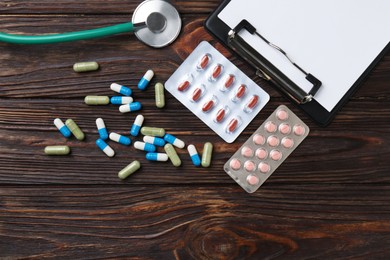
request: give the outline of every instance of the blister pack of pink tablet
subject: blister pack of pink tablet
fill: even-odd
[[[168,80],[165,84],[166,89],[224,140],[229,143],[232,143],[268,102],[270,98],[267,93],[226,58],[211,45],[207,42],[203,40],[197,47]]]
[[[227,162],[224,166],[225,172],[231,177],[246,191],[251,194],[258,189],[309,134],[309,127],[290,110],[285,106],[281,104],[274,112],[255,132]]]

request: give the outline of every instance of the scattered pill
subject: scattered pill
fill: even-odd
[[[146,159],[150,161],[156,161],[163,162],[168,161],[169,158],[167,154],[163,153],[147,153],[146,155]]]
[[[84,99],[85,104],[90,105],[106,105],[110,103],[110,100],[108,96],[86,96]]]
[[[145,143],[149,143],[160,147],[163,147],[166,143],[164,139],[152,136],[145,136],[144,135],[143,140]]]
[[[137,116],[131,128],[130,133],[133,136],[138,136],[140,130],[142,126],[144,120],[144,116],[142,115],[137,115]]]
[[[47,155],[68,155],[70,152],[70,148],[69,146],[61,145],[59,146],[46,146],[44,150],[44,153]]]
[[[208,65],[210,60],[211,60],[211,58],[209,54],[205,54],[200,60],[197,66],[197,69],[200,70],[204,70],[207,66]]]
[[[195,146],[191,144],[189,145],[188,145],[187,149],[191,158],[192,161],[194,165],[198,167],[199,166],[201,165],[201,160],[199,155],[197,151]]]
[[[217,64],[214,68],[211,75],[210,80],[214,81],[221,75],[223,70],[223,66],[221,64]]]
[[[164,147],[164,149],[170,160],[175,167],[179,167],[181,165],[181,161],[175,149],[172,145],[172,144],[167,143]]]
[[[248,113],[252,112],[253,110],[257,105],[259,100],[259,96],[257,95],[253,95],[252,97],[245,106],[244,109],[245,112]]]
[[[165,134],[164,139],[167,142],[181,149],[185,147],[185,143],[181,140],[172,135],[168,134]]]
[[[132,97],[124,96],[112,96],[110,100],[111,104],[118,105],[122,105],[129,104],[133,102],[133,98]]]
[[[112,132],[111,134],[110,132],[109,139],[111,140],[126,146],[129,146],[131,143],[131,139],[125,136]]]
[[[161,83],[157,83],[155,86],[155,99],[156,107],[159,108],[163,108],[165,106],[165,102],[164,85]]]
[[[85,136],[85,135],[75,122],[71,119],[67,119],[65,123],[65,124],[76,138],[76,139],[81,141],[84,140]]]
[[[107,140],[109,136],[108,137],[108,133],[103,119],[102,118],[98,118],[97,120],[96,118],[96,124],[100,138],[100,139],[105,140]]]
[[[118,173],[118,177],[123,180],[130,176],[130,175],[134,173],[141,168],[141,166],[140,162],[136,160],[137,161],[134,161],[123,169]]]
[[[99,148],[101,150],[109,157],[113,157],[115,154],[114,150],[104,141],[102,139],[98,139],[97,141],[96,139],[96,144]]]
[[[67,126],[63,123],[61,119],[57,118],[54,120],[54,124],[60,132],[64,137],[69,138],[71,136],[71,132]]]
[[[94,71],[99,69],[99,64],[96,62],[82,62],[78,63],[75,63],[73,66],[73,70],[76,72],[85,72]]]
[[[142,106],[140,102],[133,102],[133,103],[121,105],[119,108],[119,111],[122,113],[132,112],[141,110],[142,108]]]
[[[181,92],[185,92],[183,91],[187,90],[190,85],[190,82],[189,81],[185,81],[181,83],[180,83],[178,87],[178,90]]]
[[[134,148],[136,148],[136,149],[148,152],[155,152],[156,150],[156,146],[153,145],[153,144],[141,142],[140,141],[136,141],[134,144]]]
[[[204,144],[204,146],[202,156],[201,163],[203,167],[209,167],[211,163],[212,153],[213,149],[213,145],[209,142],[208,142]]]
[[[146,136],[160,137],[164,137],[165,135],[165,129],[161,128],[149,127],[147,127],[146,126],[141,128],[141,133]]]
[[[153,70],[148,70],[145,74],[141,79],[138,84],[138,88],[141,90],[145,90],[147,87],[152,78],[153,78],[154,74]]]
[[[120,85],[116,83],[112,83],[110,86],[110,89],[116,92],[125,96],[130,96],[132,94],[132,90],[129,88],[125,86]]]

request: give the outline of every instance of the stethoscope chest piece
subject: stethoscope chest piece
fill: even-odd
[[[165,47],[174,41],[178,36],[180,32],[182,24],[180,16],[177,10],[172,5],[165,1],[161,0],[146,0],[139,5],[134,12],[132,18],[132,22],[134,25],[139,24],[143,24],[147,25],[136,28],[134,33],[139,40],[152,47],[157,48]]]

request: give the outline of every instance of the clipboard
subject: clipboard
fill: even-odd
[[[251,65],[256,71],[257,75],[271,82],[281,93],[289,98],[321,126],[327,126],[342,107],[357,90],[373,68],[390,49],[390,17],[387,12],[390,8],[390,1],[386,0],[329,0],[325,1],[297,0],[224,0],[220,5],[206,20],[205,27],[210,33],[232,51]]]

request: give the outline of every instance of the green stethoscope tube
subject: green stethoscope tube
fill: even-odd
[[[105,27],[88,30],[64,33],[59,34],[41,35],[21,35],[9,34],[0,32],[0,42],[4,42],[16,44],[46,44],[75,41],[102,37],[117,34],[129,32],[134,32],[134,27],[132,22],[128,22],[112,26]]]

